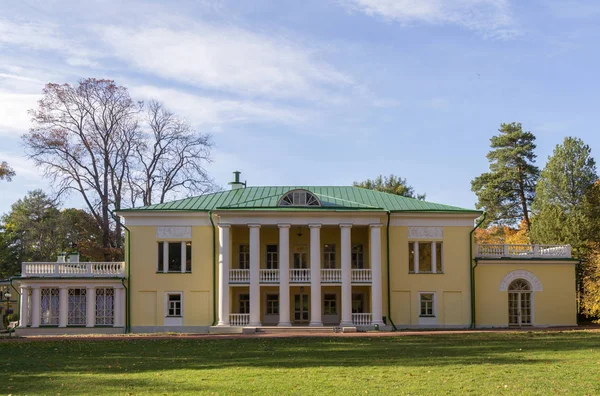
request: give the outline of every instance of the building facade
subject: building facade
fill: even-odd
[[[575,263],[568,246],[520,245],[474,245],[472,239],[475,223],[481,212],[353,187],[247,187],[236,178],[230,190],[167,203],[121,211],[127,230],[127,263],[120,263],[110,276],[95,274],[91,263],[85,277],[38,276],[27,270],[41,264],[25,263],[20,283],[22,312],[21,326],[28,329],[48,325],[48,301],[56,301],[58,308],[50,313],[57,328],[70,327],[72,290],[78,290],[79,307],[85,299],[86,313],[85,325],[99,329],[98,296],[112,288],[112,326],[119,331],[146,332],[205,332],[267,327],[351,327],[370,329],[501,327],[516,326],[576,326]],[[83,325],[80,313],[76,323]]]

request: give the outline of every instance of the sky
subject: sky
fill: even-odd
[[[600,66],[600,2],[593,0],[319,0],[290,1],[245,0],[116,1],[0,0],[0,161],[7,161],[18,173],[11,183],[0,182],[0,214],[8,212],[12,203],[37,187],[52,192],[51,184],[26,156],[20,137],[31,126],[27,110],[35,107],[45,83],[75,83],[84,77],[107,78],[127,87],[135,100],[157,99],[200,131],[211,134],[215,147],[207,169],[217,184],[225,187],[237,169],[249,185],[341,185],[392,173],[407,179],[418,193],[427,193],[427,200],[473,209],[477,198],[470,188],[471,179],[488,170],[489,140],[503,122],[520,122],[537,137],[537,164],[542,168],[554,148],[567,136],[576,136],[592,147],[592,156],[600,150],[599,118]],[[65,206],[84,207],[77,195],[63,198]]]

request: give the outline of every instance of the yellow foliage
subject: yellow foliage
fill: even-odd
[[[475,232],[475,241],[479,244],[529,244],[530,240],[528,236],[525,222],[522,220],[518,228],[514,228],[507,226],[500,226],[496,225],[483,229],[477,229]]]

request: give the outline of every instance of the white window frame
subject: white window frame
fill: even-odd
[[[419,317],[422,318],[437,318],[437,299],[436,292],[419,292],[418,295],[419,296],[418,303],[418,307]],[[421,306],[422,304],[422,296],[425,295],[432,295],[432,315],[422,314]]]
[[[163,267],[162,272],[159,267],[160,257],[161,252],[157,253],[157,273],[177,273],[188,274],[192,273],[193,265],[193,245],[191,240],[174,241],[170,240],[157,240],[157,251],[158,251],[161,243],[163,244],[162,254],[163,262]],[[169,271],[169,244],[175,244],[179,243],[181,251],[181,265],[179,271]],[[190,260],[190,271],[187,271],[187,247],[188,243],[190,245],[192,258]]]
[[[250,297],[249,292],[243,292],[238,294],[237,299],[238,313],[243,314],[249,314],[250,312]],[[242,310],[242,301],[245,301],[246,303],[247,308],[247,312],[241,312]],[[242,300],[241,296],[248,296],[247,300],[246,298]]]
[[[364,269],[365,267],[364,256],[364,246],[361,242],[356,244],[352,244],[351,251],[351,268],[354,269]]]
[[[307,207],[320,207],[321,203],[315,194],[307,190],[297,189],[288,192],[282,196],[278,203],[278,206],[284,206]]]
[[[324,293],[323,298],[323,315],[336,315],[338,314],[337,303],[337,294],[335,293]],[[332,308],[333,306],[333,312],[328,312],[328,308]],[[333,296],[333,299],[328,299],[327,297],[329,296]]]
[[[322,268],[325,269],[336,269],[337,248],[336,244],[324,244],[323,247],[323,257]],[[330,247],[334,248],[331,250],[327,250],[327,248],[332,248]]]
[[[410,249],[412,248],[414,252],[412,263],[408,262],[409,274],[444,274],[444,245],[442,240],[409,240],[408,243],[408,255],[407,260],[410,261]],[[422,244],[429,244],[431,251],[431,264],[430,262],[431,270],[429,271],[420,271],[419,266],[419,246]],[[440,253],[440,270],[437,269],[437,245],[441,246]]]
[[[183,318],[184,314],[184,309],[183,292],[165,292],[165,313],[164,311],[165,318]],[[169,315],[170,307],[170,302],[169,297],[171,296],[179,296],[180,298],[180,315]]]
[[[265,310],[265,314],[268,315],[279,315],[279,307],[280,309],[279,302],[279,295],[275,293],[267,293],[265,297],[265,303],[266,305]],[[271,303],[276,303],[276,311],[278,312],[272,312],[273,310],[274,305]],[[269,298],[271,297],[275,297],[275,300],[270,300]]]
[[[279,248],[278,244],[267,244],[265,247],[265,268],[268,269],[278,269],[279,267],[279,258],[278,260],[279,252]],[[276,252],[269,252],[268,250],[269,246],[275,246],[276,248]]]
[[[241,243],[237,245],[237,259],[238,269],[249,269],[250,267],[250,253],[249,244],[247,243]],[[245,248],[245,251],[242,251],[242,248]]]

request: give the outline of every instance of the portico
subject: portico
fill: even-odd
[[[378,216],[369,216],[376,218],[350,216],[320,217],[321,222],[314,222],[310,219],[297,216],[269,216],[267,221],[248,222],[244,216],[229,216],[222,214],[218,225],[219,235],[218,326],[263,326],[267,316],[268,325],[289,326],[296,325],[323,326],[324,322],[341,326],[366,325],[383,325],[382,302],[381,224]],[[275,315],[277,323],[272,322]]]

